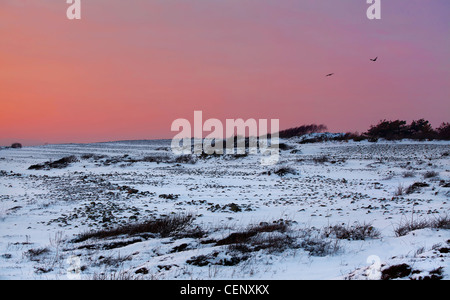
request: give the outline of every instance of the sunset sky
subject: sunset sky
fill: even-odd
[[[0,145],[7,145],[15,141],[28,145],[48,143],[87,142],[139,139],[172,138],[171,123],[178,118],[193,120],[193,110],[202,110],[204,118],[279,119],[281,129],[312,123],[326,124],[330,131],[364,131],[382,119],[427,119],[436,127],[450,118],[450,0],[382,0],[382,20],[368,20],[365,13],[369,5],[362,0],[82,0],[82,21],[69,21],[66,16],[67,5],[65,0],[0,0]],[[378,62],[368,60],[378,56]]]

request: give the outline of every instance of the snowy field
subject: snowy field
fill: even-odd
[[[83,144],[51,145],[0,150],[0,279],[381,279],[450,279],[450,214],[450,142],[333,142],[302,144],[295,140],[283,140],[280,162],[273,166],[261,166],[257,155],[240,156],[176,157],[171,153],[169,140]]]

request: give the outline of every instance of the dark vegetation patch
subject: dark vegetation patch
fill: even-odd
[[[402,177],[405,178],[411,178],[415,177],[416,173],[415,175],[415,172],[411,171],[406,171],[402,173]]]
[[[181,195],[175,194],[161,194],[160,193],[159,198],[170,200],[174,200],[179,198],[178,197]]]
[[[394,231],[397,236],[403,236],[407,234],[412,231],[422,229],[428,228],[437,229],[450,229],[450,218],[446,215],[430,219],[414,220],[415,219],[404,221],[395,228]]]
[[[189,247],[190,246],[186,243],[183,243],[183,244],[173,247],[173,250],[172,248],[171,253],[174,253],[184,251],[188,249]]]
[[[409,265],[405,264],[401,264],[397,265],[394,265],[387,268],[381,271],[381,279],[384,280],[389,280],[393,279],[406,277],[410,275],[412,271],[412,269]]]
[[[46,254],[50,252],[50,250],[46,247],[42,247],[44,248],[37,248],[31,249],[25,252],[24,255],[33,261],[39,261],[39,259],[41,256]]]
[[[281,177],[291,174],[292,175],[297,175],[297,171],[294,168],[286,166],[282,166],[284,167],[279,167],[272,170],[265,171],[260,174],[265,175],[269,175],[269,177],[272,173],[277,175]]]
[[[212,205],[206,209],[213,212],[219,211],[226,212],[231,212],[235,213],[243,211],[251,211],[252,209],[251,204],[243,204],[239,205],[235,203],[229,203],[221,206],[220,204],[210,204]]]
[[[168,155],[154,155],[152,156],[145,156],[144,158],[135,160],[132,162],[149,162],[164,163],[169,162],[171,161],[171,157]]]
[[[219,252],[216,251],[206,255],[201,255],[192,257],[186,261],[186,263],[195,266],[204,267],[202,266],[215,265],[230,266],[234,266],[238,264],[243,261],[245,261],[251,257],[247,255],[243,255],[239,253],[228,253],[223,256],[219,256]]]
[[[80,158],[84,160],[90,160],[97,161],[101,159],[103,159],[107,157],[106,155],[102,155],[90,153],[82,154]]]
[[[424,173],[423,176],[424,179],[434,178],[438,176],[439,174],[438,172],[432,171],[428,171]]]
[[[376,229],[370,224],[365,223],[359,224],[360,223],[351,226],[349,225],[343,225],[339,224],[325,228],[325,236],[328,237],[332,236],[338,239],[357,240],[364,240],[370,238],[377,238],[380,236],[380,232]]]
[[[439,267],[429,272],[430,276],[424,278],[424,280],[430,279],[431,280],[439,280],[443,279],[443,267]]]
[[[175,160],[176,163],[191,164],[195,164],[197,161],[196,157],[190,154],[184,154],[186,155],[181,155],[176,157]]]
[[[133,244],[141,242],[145,240],[145,238],[149,237],[151,236],[145,236],[137,238],[136,238],[129,240],[110,242],[112,243],[98,244],[91,244],[79,246],[77,249],[99,250],[110,250],[127,246]]]
[[[174,235],[188,228],[191,224],[194,218],[191,214],[180,214],[178,215],[169,216],[159,219],[146,221],[141,223],[129,224],[115,228],[88,232],[80,234],[73,242],[81,242],[92,238],[103,239],[125,235],[130,236],[149,233],[156,234],[162,238]]]
[[[407,188],[406,187],[405,193],[407,194],[411,194],[419,191],[422,188],[431,186],[427,183],[423,182],[415,182],[415,183],[411,185]]]
[[[188,264],[201,267],[211,265],[234,266],[238,264],[243,261],[247,260],[250,257],[246,255],[228,254],[224,257],[219,257],[219,252],[213,252],[206,255],[201,255],[192,257],[185,262]]]
[[[121,186],[118,188],[120,191],[124,191],[128,194],[135,194],[139,193],[139,190],[132,188],[128,186]]]
[[[323,133],[325,134],[318,134],[314,136],[308,137],[309,136],[304,137],[301,141],[297,142],[300,144],[305,144],[318,143],[335,141],[339,142],[340,141],[344,141],[345,142],[351,139],[351,135],[348,133],[337,133],[333,134],[327,133]]]
[[[324,257],[330,255],[337,253],[340,249],[339,242],[338,238],[333,240],[328,238],[324,238],[324,237],[318,234],[313,234],[304,237],[298,246],[308,252],[312,256]]]
[[[196,266],[203,267],[201,266],[206,266],[212,263],[210,262],[217,257],[219,253],[218,252],[214,252],[214,253],[207,255],[202,255],[191,257],[191,259],[187,260],[186,263]]]
[[[121,266],[124,262],[132,260],[132,255],[127,255],[123,256],[119,254],[116,256],[100,256],[97,261],[92,265],[95,266],[103,266],[114,267],[116,268]]]
[[[13,143],[11,146],[11,148],[15,149],[19,149],[22,148],[22,144],[18,143]]]
[[[244,254],[261,250],[266,250],[270,252],[281,252],[290,247],[294,247],[294,238],[287,234],[288,226],[284,221],[277,221],[275,223],[269,223],[263,222],[258,225],[250,227],[243,231],[232,233],[226,237],[216,242],[215,246],[227,245],[230,251],[239,257]]]
[[[149,273],[149,270],[147,268],[143,267],[135,271],[135,274],[140,274],[145,275]]]
[[[439,253],[445,254],[449,253],[450,249],[450,248],[446,247],[443,247],[438,249]]]
[[[297,174],[296,170],[290,167],[283,167],[276,169],[273,173],[281,177],[288,175],[288,174],[295,175]]]
[[[271,224],[263,222],[258,225],[254,226],[250,226],[247,230],[239,232],[232,233],[224,239],[218,241],[216,244],[218,246],[222,245],[239,244],[248,242],[250,238],[260,233],[267,232],[272,232],[276,231],[281,232],[285,232],[289,226],[283,222],[278,221]]]
[[[58,169],[62,169],[67,167],[72,163],[77,162],[79,161],[76,156],[68,156],[55,161],[50,161],[39,164],[33,165],[28,168],[30,170],[45,170]]]
[[[290,145],[283,143],[279,143],[278,146],[279,150],[285,151],[294,149],[294,147]]]
[[[301,144],[322,142],[327,141],[347,141],[352,140],[356,142],[367,140],[370,142],[376,142],[380,139],[391,140],[411,139],[416,140],[450,140],[450,123],[446,122],[442,123],[439,128],[433,128],[428,120],[422,119],[414,120],[409,124],[403,120],[381,120],[377,125],[373,125],[365,132],[361,134],[357,133],[347,133],[336,136],[318,135],[315,137],[306,138],[301,141]],[[297,136],[301,136],[312,133],[320,133],[326,131],[326,125],[305,125],[281,131],[279,133],[280,138],[289,138]]]

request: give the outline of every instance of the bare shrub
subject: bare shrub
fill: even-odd
[[[18,149],[22,148],[22,144],[18,143],[13,143],[11,146],[11,148]]]
[[[301,241],[299,246],[305,250],[308,251],[311,256],[317,256],[322,257],[336,254],[340,250],[339,239],[327,239],[320,235],[311,235],[313,236],[308,236]]]
[[[325,235],[327,237],[334,237],[338,239],[357,240],[364,240],[368,238],[376,238],[380,236],[380,232],[376,229],[370,224],[362,223],[362,224],[358,223],[351,226],[348,225],[346,226],[338,224],[339,225],[330,226],[324,229]]]
[[[290,167],[281,167],[277,169],[272,172],[282,177],[289,174],[296,175],[297,173],[297,172],[294,168]]]
[[[450,217],[447,215],[442,215],[436,218],[431,221],[432,228],[443,229],[450,229]]]
[[[102,266],[116,267],[116,268],[121,266],[125,263],[124,262],[132,260],[132,255],[127,255],[123,256],[119,254],[116,256],[109,256],[103,257],[97,261],[94,265],[95,266]]]
[[[30,260],[35,261],[39,261],[40,257],[50,252],[50,250],[46,247],[42,247],[44,248],[38,248],[30,249],[24,253],[24,256],[28,257]]]
[[[416,192],[420,190],[420,188],[427,187],[430,185],[428,183],[420,182],[415,182],[415,183],[408,187],[404,192],[407,194],[411,194]]]
[[[217,246],[224,245],[237,244],[241,244],[248,243],[250,239],[255,236],[259,233],[268,232],[272,232],[277,231],[282,232],[286,231],[288,227],[285,223],[281,222],[277,222],[271,224],[263,222],[258,225],[254,226],[250,226],[247,230],[239,232],[232,233],[224,239],[220,240],[216,243]]]
[[[423,176],[424,179],[434,178],[438,176],[439,174],[438,172],[432,171],[428,171],[424,173]]]
[[[293,246],[294,239],[290,235],[277,232],[265,232],[256,235],[250,239],[250,244],[253,249],[253,251],[266,250],[270,252],[281,252],[288,248]],[[243,244],[247,246],[249,245]]]
[[[42,164],[33,165],[28,168],[30,170],[43,170],[58,169],[62,169],[67,167],[72,163],[77,162],[79,161],[77,157],[72,155],[73,156],[70,156],[64,157],[58,160],[53,162],[51,161],[46,162]]]
[[[400,223],[394,230],[396,236],[403,236],[414,230],[429,228],[436,229],[450,229],[450,219],[447,214],[444,216],[439,216],[439,217],[426,220],[427,219],[422,219],[414,220],[413,218],[410,220],[406,220]]]
[[[429,223],[427,221],[423,220],[419,221],[420,220],[416,220],[414,221],[412,220],[408,222],[404,222],[397,227],[394,231],[397,237],[398,236],[403,236],[407,234],[412,231],[420,229],[428,228],[429,227]]]
[[[399,185],[395,191],[394,195],[396,196],[400,196],[404,195],[406,190],[403,186],[404,185],[400,184]]]
[[[88,232],[80,234],[73,242],[81,242],[93,238],[102,239],[119,236],[120,235],[128,235],[130,236],[139,234],[150,233],[157,234],[163,237],[167,237],[188,227],[192,222],[194,218],[191,214],[176,214],[178,215],[168,216],[160,219],[147,221],[142,223],[130,224],[115,228]]]

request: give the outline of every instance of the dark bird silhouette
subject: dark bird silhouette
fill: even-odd
[[[373,59],[369,59],[374,62],[377,61],[378,57],[377,57]]]
[[[329,73],[331,74],[327,74],[326,77],[328,77],[334,75],[334,73]]]

